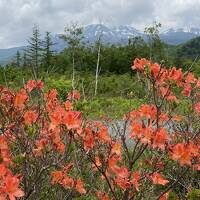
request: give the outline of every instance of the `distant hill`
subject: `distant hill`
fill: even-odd
[[[178,48],[177,49],[177,55],[180,57],[184,57],[189,58],[194,60],[197,56],[200,56],[200,37],[195,37],[197,38],[194,38],[187,42],[181,45],[180,44]]]
[[[27,47],[25,46],[20,46],[22,47],[17,47],[5,49],[0,49],[0,64],[3,65],[5,64],[10,60],[16,55],[17,51],[21,51],[25,48]]]
[[[146,35],[142,32],[138,30],[133,27],[124,25],[125,26],[107,26],[100,24],[94,24],[84,27],[84,31],[85,41],[90,43],[94,42],[98,39],[101,34],[102,38],[102,41],[107,44],[125,44],[127,43],[129,38],[132,38],[136,36],[140,36],[146,39]],[[170,29],[160,34],[160,37],[165,43],[173,45],[179,45],[199,36],[200,36],[200,29],[196,28],[192,28],[189,30],[180,29],[174,30],[176,29]],[[0,64],[5,64],[9,61],[16,55],[17,51],[22,51],[27,46],[19,46],[21,47],[17,47],[6,49],[0,49]],[[67,47],[67,44],[60,38],[58,34],[52,34],[52,39],[55,44],[54,49],[55,51],[59,52],[63,50],[63,49]],[[183,48],[187,48],[185,47],[183,46]]]
[[[194,32],[186,32],[181,29],[174,31],[176,30],[171,29],[164,33],[161,33],[160,36],[161,40],[168,44],[176,45],[184,43],[187,41],[188,41],[198,36],[199,36],[199,31],[198,33]]]

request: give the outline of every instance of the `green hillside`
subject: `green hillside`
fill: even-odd
[[[197,38],[192,39],[189,41],[183,44],[178,46],[177,51],[177,56],[183,58],[183,57],[191,59],[195,59],[196,57],[200,55],[200,37],[195,37]]]

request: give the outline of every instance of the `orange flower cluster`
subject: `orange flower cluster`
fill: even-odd
[[[35,89],[37,89],[42,90],[44,86],[44,84],[41,80],[37,81],[33,80],[29,80],[25,86],[23,87],[29,91],[27,92],[30,92]]]
[[[1,200],[5,200],[9,198],[10,200],[14,200],[18,197],[22,197],[24,196],[24,192],[19,188],[19,183],[20,181],[18,177],[13,175],[13,174],[9,168],[8,168],[11,163],[11,158],[10,153],[8,147],[7,141],[6,141],[5,137],[0,135],[0,157],[1,161],[0,168],[0,198]]]
[[[176,69],[175,67],[168,69],[158,64],[145,59],[135,59],[133,63],[132,69],[139,71],[141,73],[155,85],[154,91],[157,95],[161,94],[161,98],[160,101],[161,103],[165,100],[178,102],[177,96],[171,92],[174,86],[182,89],[182,93],[186,98],[192,98],[193,107],[196,114],[199,115],[200,111],[200,104],[199,100],[200,92],[200,77],[198,80],[191,72],[183,73],[181,69]],[[130,113],[131,123],[131,138],[139,138],[143,143],[147,143],[154,148],[158,147],[163,150],[165,149],[165,145],[169,143],[170,140],[172,140],[172,135],[168,134],[164,123],[170,121],[168,114],[163,113],[162,114],[160,110],[158,111],[159,106],[153,105],[154,109],[149,105],[143,105],[139,110],[135,110]],[[170,153],[170,157],[174,160],[178,161],[182,165],[192,165],[192,160],[196,160],[198,164],[199,158],[199,148],[191,140],[188,144],[188,140],[187,142],[169,145]],[[184,117],[176,115],[170,119],[175,121],[176,123],[183,120]],[[154,117],[156,113],[157,117]]]
[[[143,58],[144,59],[135,59],[133,63],[132,69],[135,70],[139,71],[141,73],[147,78],[155,82],[156,86],[158,86],[157,94],[158,96],[160,95],[164,98],[169,101],[173,101],[177,102],[177,96],[173,94],[172,90],[173,86],[181,87],[182,88],[182,92],[186,97],[190,97],[191,96],[191,92],[200,88],[200,78],[196,79],[192,73],[190,72],[184,74],[181,69],[177,69],[173,67],[169,69],[165,68],[161,65],[157,63],[153,63],[150,61]]]
[[[81,194],[86,194],[86,191],[84,187],[84,184],[80,178],[76,180],[75,180],[68,175],[67,175],[72,168],[73,166],[73,164],[71,163],[69,164],[65,167],[64,168],[62,171],[54,171],[51,173],[52,177],[51,185],[52,183],[53,185],[58,183],[64,187],[64,188],[69,189],[74,188]]]
[[[177,172],[177,179],[183,176],[181,168],[186,165],[190,171],[200,169],[199,128],[198,124],[200,113],[200,81],[190,72],[183,73],[181,69],[173,67],[169,69],[157,63],[152,62],[146,59],[134,59],[132,70],[137,70],[147,84],[149,100],[150,104],[143,104],[137,109],[132,110],[119,122],[104,119],[100,121],[84,120],[82,112],[76,109],[77,102],[81,97],[78,91],[69,92],[65,101],[59,100],[56,89],[52,89],[44,94],[42,81],[31,80],[17,93],[0,86],[0,198],[13,200],[28,194],[36,188],[38,182],[44,179],[47,174],[51,175],[51,186],[58,185],[64,191],[72,191],[77,195],[95,194],[98,199],[103,200],[134,199],[145,193],[147,187],[156,188],[159,184],[160,200],[168,199],[169,191],[164,188],[174,184],[173,179],[166,172],[168,166],[173,172]],[[178,104],[183,98],[189,104],[188,109],[190,113],[186,116],[176,110]],[[15,175],[10,169],[15,169],[23,175]],[[23,182],[23,190],[19,188],[21,179]],[[29,178],[29,170],[33,176]],[[174,165],[172,170],[170,164]]]
[[[131,133],[130,134],[130,138],[135,139],[139,139],[142,143],[147,144],[148,144],[153,148],[158,148],[162,150],[166,149],[165,148],[165,145],[168,143],[169,139],[169,135],[166,129],[166,128],[163,127],[159,128],[170,118],[166,115],[168,114],[161,113],[159,118],[158,125],[156,120],[157,116],[157,110],[155,106],[153,105],[141,105],[141,106],[138,110],[134,110],[130,113],[129,118],[130,116],[130,129]],[[159,127],[156,126],[159,125]]]
[[[171,158],[176,161],[179,161],[180,165],[187,165],[191,166],[192,164],[192,159],[199,158],[199,152],[200,150],[198,146],[193,144],[191,141],[189,144],[179,143],[173,146],[172,149]]]

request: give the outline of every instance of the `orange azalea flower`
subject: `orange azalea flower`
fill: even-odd
[[[4,136],[2,135],[0,135],[0,150],[7,150],[8,148],[7,142]]]
[[[172,117],[172,120],[179,122],[183,120],[183,116],[179,115],[176,115]]]
[[[145,144],[147,144],[145,143],[151,144],[151,142],[153,134],[153,128],[150,126],[144,129],[144,136],[145,137],[141,138],[141,142]]]
[[[150,176],[152,180],[153,184],[157,184],[166,185],[169,181],[165,179],[164,179],[162,175],[156,172],[154,173]]]
[[[37,83],[37,88],[40,90],[42,90],[44,86],[44,84],[42,80],[39,80]]]
[[[192,88],[190,84],[185,84],[184,86],[184,90],[182,92],[185,96],[190,97]]]
[[[79,92],[78,91],[74,91],[73,94],[73,98],[77,100],[79,100],[81,96]]]
[[[198,78],[196,85],[197,88],[200,88],[200,78]]]
[[[68,129],[78,129],[81,125],[81,112],[75,111],[69,111],[65,112],[65,114],[63,118],[63,124],[65,124],[66,125]]]
[[[124,190],[130,188],[131,186],[131,185],[127,178],[123,179],[124,178],[117,177],[115,180],[115,182],[120,188]]]
[[[70,99],[72,99],[79,100],[81,96],[79,92],[75,90],[76,91],[74,91],[71,93],[69,93],[67,98]]]
[[[161,113],[160,116],[159,123],[161,124],[169,120],[169,118],[168,114],[164,113]]]
[[[121,157],[120,157],[115,154],[113,156],[108,159],[108,165],[109,171],[110,169],[113,173],[114,172],[120,168],[117,166],[117,162],[119,161]]]
[[[194,164],[193,167],[194,165],[194,169],[197,169],[195,170],[200,171],[200,164]]]
[[[182,69],[177,69],[174,67],[173,67],[170,72],[169,75],[169,79],[171,80],[178,81],[182,81],[183,77]]]
[[[63,114],[64,116],[65,112],[64,108],[58,106],[54,111],[49,114],[49,117],[51,121],[54,125],[60,125],[61,124],[63,119]]]
[[[166,80],[167,82],[166,77],[168,77],[168,73],[165,69],[161,69],[160,72],[160,76],[156,78],[156,84],[159,85],[163,85],[164,82],[165,84]]]
[[[5,165],[10,164],[11,164],[11,155],[8,149],[3,149],[1,150],[2,164],[7,164]]]
[[[150,119],[154,119],[156,116],[157,111],[155,106],[153,105],[151,105],[143,104],[140,108],[141,117],[145,117]]]
[[[8,196],[10,200],[14,200],[18,197],[22,197],[24,196],[24,192],[19,188],[19,179],[15,178],[17,177],[7,176],[5,179],[5,186],[4,188],[5,192]]]
[[[151,72],[155,78],[157,77],[160,71],[160,65],[158,63],[154,63],[150,65],[150,68]]]
[[[170,89],[168,88],[170,87],[161,87],[160,90],[162,97],[169,101],[173,101],[177,102],[178,101],[175,95],[173,95]]]
[[[1,164],[0,165],[0,178],[4,177],[6,174],[11,173],[10,171],[5,165]]]
[[[49,100],[53,100],[57,99],[57,90],[55,89],[50,89],[52,90],[48,91],[49,92],[45,94],[45,98]]]
[[[23,117],[24,119],[24,123],[28,125],[30,125],[36,122],[37,118],[38,118],[38,114],[31,110],[30,110],[26,112],[25,113]]]
[[[159,198],[159,200],[168,200],[169,194],[169,192],[166,193]]]
[[[95,158],[95,163],[99,168],[102,164],[100,158],[97,156]]]
[[[92,133],[91,129],[87,128],[85,130],[85,136],[83,140],[84,144],[84,149],[87,151],[91,150],[93,148],[94,144],[94,137]]]
[[[56,126],[56,125],[60,125],[62,122],[62,114],[58,112],[52,112],[49,116],[50,119],[52,124]]]
[[[99,200],[110,200],[109,196],[107,196],[109,195],[104,192],[99,191],[95,193],[97,194],[96,195]]]
[[[102,163],[99,156],[96,156],[95,159],[95,164],[92,165],[94,171],[95,171],[99,170],[96,168],[99,167],[101,167]],[[97,166],[98,167],[96,167],[96,166]]]
[[[53,185],[60,182],[63,178],[63,172],[61,171],[55,171],[51,173],[52,179],[51,184]]]
[[[197,79],[193,76],[195,75],[193,74],[190,72],[189,72],[186,77],[185,82],[188,83],[195,83]]]
[[[36,145],[38,149],[43,149],[46,145],[48,142],[46,139],[41,139],[37,141],[36,140]]]
[[[61,185],[66,188],[69,189],[73,187],[74,185],[74,180],[70,177],[68,176],[64,176],[63,180],[61,181]]]
[[[77,191],[81,194],[86,194],[86,189],[85,191],[84,185],[81,179],[78,179],[76,182],[76,186],[75,187]]]
[[[35,80],[29,80],[25,86],[25,90],[26,89],[30,92],[34,89],[35,89],[37,85]]]
[[[143,132],[143,129],[141,124],[134,122],[132,122],[131,125],[131,131],[132,131],[130,135],[130,138],[141,137]]]
[[[138,181],[140,180],[140,175],[139,171],[137,171],[133,173],[132,178],[130,182],[133,184],[137,191],[139,191],[139,185]]]
[[[16,95],[14,101],[14,106],[18,108],[23,109],[24,107],[25,102],[28,100],[28,96],[25,90],[23,89],[21,89]]]
[[[200,102],[198,103],[196,103],[194,107],[195,111],[199,116],[200,114]]]
[[[136,58],[133,63],[132,69],[135,70],[136,69],[140,71],[143,71],[145,66],[149,66],[150,65],[150,61],[148,61],[148,60],[144,58],[140,59]]]
[[[132,110],[129,114],[131,119],[134,120],[140,117],[140,114],[138,110]]]
[[[175,145],[172,149],[172,151],[171,158],[176,161],[179,161],[181,165],[191,165],[191,163],[192,155],[196,155],[198,148],[195,146],[191,144],[190,145],[186,145],[183,143],[179,143]]]
[[[165,149],[165,145],[167,142],[169,137],[168,136],[167,131],[163,128],[159,129],[156,133],[156,134],[153,138],[153,142],[152,147],[155,148],[161,148],[159,149],[163,150]]]
[[[121,152],[122,152],[121,148],[121,144],[118,142],[113,144],[112,143],[112,148],[111,153],[114,154],[114,153],[119,156],[121,156]]]
[[[68,99],[64,104],[67,111],[72,110],[73,109],[73,105]]]
[[[68,173],[72,168],[74,165],[71,161],[70,163],[69,163],[63,168],[64,172],[64,173]]]
[[[0,149],[0,153],[1,163],[7,166],[8,165],[11,163],[11,159],[10,152],[9,153],[8,149]]]
[[[121,179],[123,179],[128,178],[130,173],[129,172],[127,168],[128,167],[119,167],[115,169],[116,176]]]
[[[65,149],[65,145],[60,141],[61,142],[56,143],[56,147],[58,151],[62,154],[64,154]]]
[[[170,91],[169,87],[161,87],[160,90],[162,97],[166,97],[169,96],[170,92],[171,94],[171,89]]]
[[[167,98],[168,101],[173,101],[177,103],[178,103],[177,97],[174,95],[169,95]]]
[[[100,130],[98,134],[99,139],[100,139],[105,142],[111,142],[111,139],[108,132],[108,128],[104,126],[103,125],[100,129]]]

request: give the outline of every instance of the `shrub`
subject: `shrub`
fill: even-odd
[[[195,78],[193,74],[189,72],[183,74],[181,70],[176,68],[168,69],[156,63],[151,62],[145,59],[136,59],[132,68],[138,72],[140,80],[146,88],[148,98],[145,104],[139,105],[123,117],[122,121],[113,121],[105,117],[100,122],[86,118],[82,112],[76,110],[81,107],[78,102],[81,96],[76,90],[67,95],[67,100],[59,100],[56,89],[52,89],[44,93],[42,81],[31,80],[21,89],[16,93],[4,87],[0,87],[0,128],[1,132],[0,139],[0,199],[12,199],[20,197],[27,199],[99,199],[104,200],[113,199],[117,200],[146,199],[157,199],[163,200],[168,198],[196,198],[199,187],[199,177],[197,172],[200,168],[199,145],[199,128],[200,104],[199,99],[200,79]],[[183,113],[176,105],[184,100],[191,109]],[[176,93],[173,92],[175,88],[179,88]],[[118,103],[122,103],[118,98]]]

